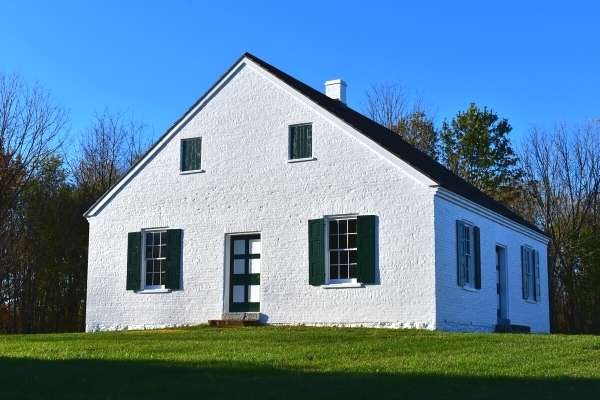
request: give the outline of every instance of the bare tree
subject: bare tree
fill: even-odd
[[[103,113],[95,115],[91,126],[82,133],[79,152],[74,162],[74,169],[73,173],[78,187],[87,191],[95,200],[117,182],[125,171],[135,162],[148,147],[148,142],[146,135],[147,125],[136,122],[123,111],[112,113],[106,108]]]
[[[600,121],[589,120],[578,124],[557,123],[550,129],[532,127],[524,142],[521,158],[522,168],[525,173],[527,197],[533,201],[530,207],[532,219],[550,235],[549,254],[549,276],[552,326],[552,330],[573,333],[600,333],[600,235],[600,149]]]
[[[401,135],[403,139],[433,158],[437,160],[438,152],[439,133],[435,127],[435,119],[429,108],[424,105],[423,97],[418,93],[407,88],[403,83],[399,82],[386,82],[371,85],[361,103],[361,108],[364,115],[391,130]]]
[[[45,89],[38,83],[30,85],[17,74],[7,74],[0,71],[0,220],[6,217],[6,213],[15,204],[27,183],[37,172],[46,159],[60,147],[66,133],[67,113],[63,107],[59,105],[50,92]]]
[[[412,93],[403,83],[399,82],[385,82],[378,84],[372,84],[370,88],[365,94],[361,107],[363,114],[369,118],[390,129],[397,124],[399,120],[413,109],[412,102]],[[414,102],[419,105],[421,104],[421,99],[419,98]]]

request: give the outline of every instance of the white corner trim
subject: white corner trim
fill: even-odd
[[[364,286],[363,284],[359,283],[341,283],[339,284],[329,284],[321,285],[321,288],[326,289],[335,289],[354,288],[363,288]]]

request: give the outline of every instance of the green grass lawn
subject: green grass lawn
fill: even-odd
[[[408,330],[300,327],[214,328],[200,326],[180,329],[82,334],[24,335],[0,336],[0,398],[31,399],[136,399],[220,398],[261,399],[367,399],[371,398],[460,399],[600,399],[600,337],[585,336],[484,334],[463,334]]]

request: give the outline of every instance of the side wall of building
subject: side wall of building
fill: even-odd
[[[263,323],[276,324],[348,325],[435,328],[436,310],[433,200],[435,191],[419,182],[400,168],[364,145],[308,102],[294,96],[251,66],[245,66],[235,73],[223,87],[188,121],[177,128],[176,135],[162,144],[160,149],[103,208],[97,215],[90,218],[90,242],[86,330],[140,329],[205,323],[210,319],[218,319],[228,310],[226,250],[230,234],[258,232],[262,240],[260,309]],[[327,289],[308,284],[308,220],[346,214],[375,215],[377,219],[377,244],[376,283],[356,288]],[[183,229],[182,289],[166,293],[138,293],[126,289],[127,233],[154,228]],[[312,161],[288,162],[289,125],[312,123]],[[202,136],[202,173],[180,174],[180,140]]]
[[[511,324],[529,326],[532,332],[541,333],[549,333],[549,312],[546,240],[540,235],[519,226],[503,218],[485,211],[478,206],[462,201],[454,201],[437,196],[435,201],[436,217],[435,223],[436,239],[436,264],[437,328],[444,330],[476,331],[493,332],[498,320],[498,300],[497,285],[498,281],[496,248],[502,249],[504,257],[503,262],[506,268],[506,300],[507,316]],[[466,288],[458,285],[457,272],[457,220],[461,220],[480,228],[481,270],[481,289]],[[539,252],[541,299],[537,301],[523,299],[521,249],[522,245]]]

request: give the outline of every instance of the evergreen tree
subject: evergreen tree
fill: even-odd
[[[445,120],[440,134],[441,144],[441,161],[451,170],[487,194],[505,205],[514,209],[521,192],[523,173],[518,164],[518,159],[511,146],[508,136],[512,129],[507,119],[501,119],[491,110],[486,107],[482,110],[472,103],[466,112],[458,112],[457,116],[449,123]]]

